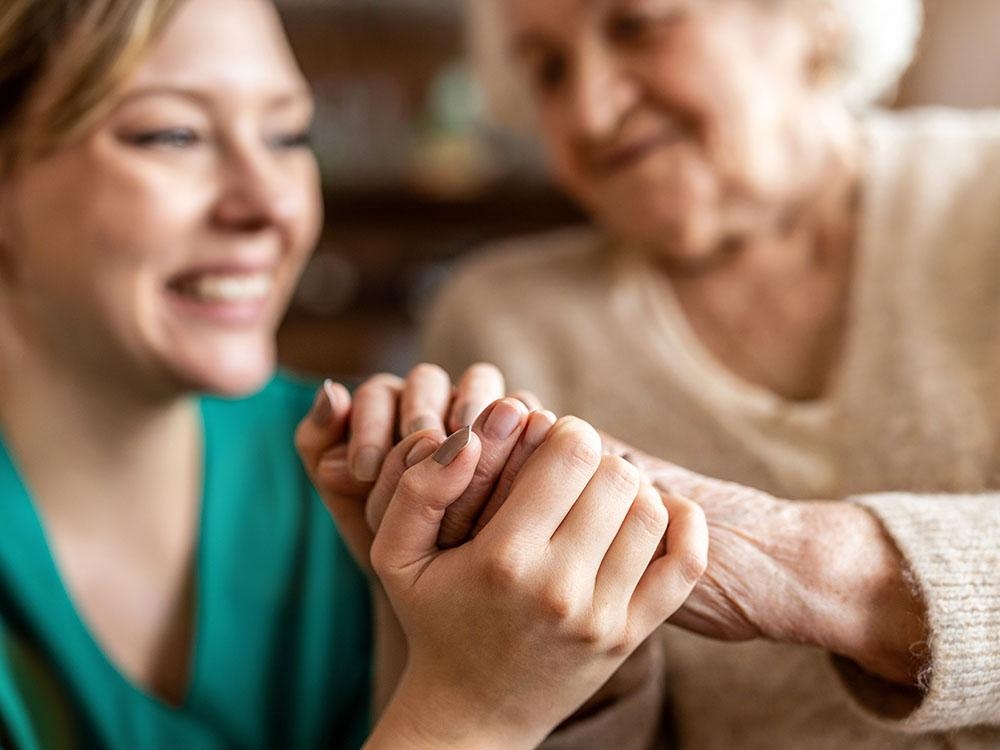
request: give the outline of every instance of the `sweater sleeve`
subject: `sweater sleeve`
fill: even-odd
[[[876,718],[890,723],[898,730],[910,732],[944,731],[983,725],[1000,725],[1000,494],[965,495],[917,495],[894,493],[857,496],[848,500],[869,510],[879,519],[903,555],[927,608],[929,666],[921,680],[922,698],[902,711],[886,689],[873,689],[868,678],[855,669],[838,670],[856,701]]]

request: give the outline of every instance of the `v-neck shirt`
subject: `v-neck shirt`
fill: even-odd
[[[300,465],[293,443],[294,428],[312,402],[314,387],[280,374],[259,394],[239,401],[206,397],[198,400],[204,428],[203,495],[196,567],[196,617],[188,693],[180,706],[171,706],[128,681],[104,653],[76,609],[57,568],[40,519],[15,462],[0,436],[0,722],[20,750],[74,747],[131,748],[264,748],[359,747],[369,724],[371,617],[367,586]]]

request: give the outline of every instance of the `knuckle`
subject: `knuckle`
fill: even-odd
[[[498,379],[502,378],[502,374],[498,367],[491,363],[485,362],[476,362],[467,369],[466,374],[471,377],[482,378]]]
[[[568,449],[568,457],[575,467],[592,475],[597,471],[602,459],[602,452],[600,439],[594,428],[584,421],[574,417],[564,417],[557,422],[552,431],[552,439]]]
[[[622,624],[620,619],[616,614],[604,609],[598,609],[578,623],[574,632],[574,638],[590,647],[604,651],[613,651],[619,647],[622,640]]]
[[[680,571],[686,583],[693,585],[697,583],[707,570],[708,564],[708,560],[706,552],[701,550],[685,550],[679,559]]]
[[[553,621],[559,623],[571,623],[577,610],[575,593],[571,585],[566,581],[560,581],[541,589],[538,605],[541,612]],[[578,624],[573,627],[574,635],[577,639],[584,640],[579,632],[582,627]]]
[[[612,492],[624,496],[631,500],[635,497],[640,488],[641,476],[637,468],[623,459],[616,456],[606,455],[602,457],[599,470],[609,484]]]
[[[527,563],[522,552],[514,546],[508,545],[498,546],[487,558],[485,564],[485,571],[486,578],[490,585],[497,589],[504,591],[519,587],[525,582],[529,571]]]
[[[297,427],[294,434],[294,445],[300,456],[305,457],[305,455],[311,447],[312,442],[309,435],[309,431],[304,420]]]
[[[388,391],[392,393],[396,393],[401,389],[403,382],[398,376],[390,373],[380,373],[371,377],[360,386],[357,391],[358,396],[380,391]]]
[[[662,537],[668,525],[668,512],[656,492],[650,489],[640,492],[633,505],[631,511],[636,523],[640,525],[650,536],[658,538]]]
[[[410,380],[434,380],[450,382],[450,378],[443,368],[435,364],[425,362],[416,365],[410,372],[408,378]]]

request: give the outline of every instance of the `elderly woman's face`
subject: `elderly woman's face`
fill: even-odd
[[[127,83],[109,114],[85,137],[24,168],[4,187],[0,239],[10,268],[2,290],[22,328],[65,367],[97,369],[108,380],[141,381],[150,389],[176,388],[241,394],[260,386],[272,372],[275,358],[274,333],[302,266],[317,236],[321,217],[318,167],[307,143],[313,107],[311,94],[290,52],[273,5],[266,0],[187,0]]]
[[[811,111],[817,96],[828,95],[817,81],[817,36],[806,21],[775,4],[742,0],[506,0],[513,49],[530,80],[556,178],[603,222],[627,238],[664,248],[679,261],[703,259],[729,237],[743,235],[807,194],[820,156],[811,126],[818,119]]]

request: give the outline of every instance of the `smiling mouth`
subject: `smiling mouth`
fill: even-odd
[[[192,300],[205,303],[228,304],[243,304],[264,302],[270,295],[275,285],[273,274],[265,272],[245,273],[232,273],[212,272],[192,275],[177,280],[169,285],[170,289]]]
[[[692,132],[690,126],[685,123],[677,122],[662,130],[642,138],[635,139],[628,143],[605,151],[601,154],[596,154],[593,162],[597,170],[604,175],[610,175],[628,168],[641,161],[651,153],[661,148],[675,144],[685,139]]]

